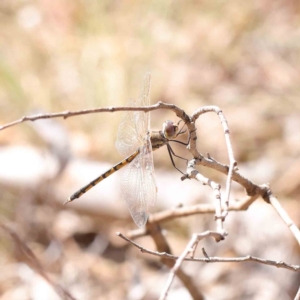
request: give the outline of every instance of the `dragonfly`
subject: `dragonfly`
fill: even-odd
[[[153,155],[152,151],[157,150],[166,144],[173,166],[182,173],[175,164],[172,155],[187,160],[175,154],[168,142],[173,141],[186,145],[185,143],[175,140],[179,135],[184,134],[183,128],[179,129],[179,121],[177,124],[169,120],[164,122],[162,130],[158,131],[150,131],[150,116],[149,112],[137,111],[126,111],[123,115],[118,131],[116,143],[115,145],[119,153],[126,158],[80,189],[68,198],[67,203],[72,201],[80,197],[97,184],[120,169],[128,165],[121,179],[121,187],[122,195],[129,211],[134,221],[138,227],[144,227],[148,218],[148,206],[155,204],[157,196],[157,188],[154,173]],[[148,73],[144,79],[143,86],[138,100],[131,99],[127,105],[133,107],[150,105],[150,91],[151,77]]]

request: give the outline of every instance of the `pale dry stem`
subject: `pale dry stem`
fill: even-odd
[[[268,203],[272,205],[289,228],[300,245],[300,231],[287,214],[273,195],[268,185],[257,185],[241,175],[237,170],[231,143],[230,138],[230,133],[226,119],[220,108],[216,106],[208,106],[198,109],[190,117],[180,108],[172,104],[158,102],[157,104],[145,107],[114,107],[90,109],[71,112],[70,111],[48,114],[41,114],[23,117],[18,120],[8,123],[0,127],[0,130],[2,130],[27,121],[61,117],[65,119],[74,116],[95,113],[123,111],[141,111],[148,112],[159,109],[168,109],[173,111],[186,125],[189,135],[189,143],[187,147],[188,151],[193,155],[193,160],[191,160],[187,169],[187,177],[193,178],[206,185],[210,186],[214,190],[215,207],[200,207],[180,208],[154,215],[149,217],[149,222],[158,222],[181,216],[185,216],[197,213],[210,212],[214,209],[217,225],[217,232],[207,231],[200,234],[194,234],[188,245],[172,269],[168,283],[165,290],[162,294],[162,297],[167,294],[175,275],[183,261],[189,253],[193,253],[198,242],[202,239],[209,236],[214,236],[217,240],[224,239],[227,234],[223,227],[223,223],[227,215],[229,210],[242,210],[246,209],[260,196]],[[209,156],[206,158],[198,151],[196,143],[197,137],[195,123],[200,116],[208,112],[213,112],[217,114],[220,120],[224,133],[229,160],[229,166],[221,163]],[[225,198],[222,202],[219,185],[204,177],[195,169],[195,165],[200,165],[208,167],[227,175]],[[232,179],[244,187],[249,197],[246,201],[241,204],[233,203],[229,202]]]

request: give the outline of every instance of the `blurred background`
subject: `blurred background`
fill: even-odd
[[[31,114],[80,110],[89,108],[125,105],[128,100],[138,96],[144,75],[148,72],[152,74],[151,103],[162,101],[178,105],[190,114],[204,105],[217,105],[222,109],[228,121],[235,155],[242,175],[259,184],[268,182],[295,223],[300,227],[300,54],[300,2],[295,0],[261,1],[156,1],[0,0],[0,125]],[[51,278],[62,285],[77,299],[157,299],[167,279],[168,269],[160,264],[157,258],[139,254],[137,249],[116,237],[114,232],[136,228],[125,207],[118,188],[120,174],[114,174],[77,201],[66,206],[61,205],[71,194],[121,159],[114,146],[121,113],[103,113],[68,118],[23,123],[0,132],[0,200],[1,222],[12,227],[33,251]],[[251,263],[235,264],[214,264],[186,263],[184,267],[194,283],[208,299],[293,299],[300,282],[299,273]],[[223,242],[204,241],[199,247],[205,246],[208,254],[226,257],[252,255],[299,264],[299,247],[289,231],[269,205],[258,199],[248,211],[231,213],[225,224],[230,236]],[[1,250],[0,299],[61,299],[49,284],[26,263],[26,259],[6,231],[1,230]],[[180,174],[172,168],[166,149],[161,149],[154,154],[158,191],[158,203],[150,212],[160,211],[180,204],[211,203],[214,197],[211,190],[194,182],[180,181]],[[174,254],[180,255],[192,233],[215,229],[212,215],[198,215],[162,224]],[[229,163],[219,120],[214,114],[207,114],[199,119],[197,125],[199,151],[225,163]],[[161,110],[150,113],[152,129],[160,129],[164,119],[178,120],[173,113]],[[191,299],[180,282],[176,280],[168,299]],[[215,172],[201,168],[202,173],[225,186],[225,177]],[[136,240],[147,248],[156,250],[149,236]],[[232,199],[241,199],[245,192],[234,183]],[[177,154],[190,158],[184,147],[173,145]],[[178,160],[178,166],[184,171],[185,164]]]

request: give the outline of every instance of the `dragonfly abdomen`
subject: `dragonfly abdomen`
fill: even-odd
[[[132,162],[133,159],[139,154],[140,150],[138,150],[120,162],[92,181],[86,185],[69,197],[69,199],[65,203],[70,202],[80,197],[89,190],[97,184],[123,167]]]

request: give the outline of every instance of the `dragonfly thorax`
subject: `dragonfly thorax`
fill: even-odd
[[[162,131],[152,131],[151,134],[150,138],[152,147],[152,150],[156,150],[165,145],[168,143],[168,140],[164,135]]]

